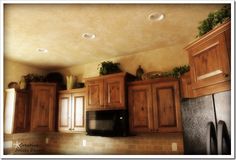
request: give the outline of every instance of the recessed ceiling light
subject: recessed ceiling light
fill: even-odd
[[[45,48],[37,48],[37,51],[40,53],[47,53],[49,51]]]
[[[162,13],[154,12],[156,13],[152,13],[148,16],[149,20],[154,21],[160,21],[164,19],[165,17],[166,16]]]
[[[88,39],[94,39],[96,37],[95,34],[91,33],[83,33],[82,36],[83,38]]]

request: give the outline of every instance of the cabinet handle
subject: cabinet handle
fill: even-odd
[[[230,74],[224,73],[224,77],[226,77],[226,78],[230,76],[228,75]]]

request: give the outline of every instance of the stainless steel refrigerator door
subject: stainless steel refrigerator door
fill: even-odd
[[[207,143],[206,145],[207,131],[207,126],[208,122],[212,121],[216,127],[216,121],[214,111],[213,103],[213,99],[211,95],[210,96],[206,96],[193,99],[189,99],[182,101],[181,107],[182,119],[184,134],[184,150],[185,154],[190,155],[197,155],[202,154],[204,155],[208,153],[206,153],[206,149]]]
[[[226,91],[228,92],[223,92],[215,94],[214,93],[215,106],[217,122],[219,122],[221,120],[225,122],[230,136],[231,134],[231,95],[230,91]]]

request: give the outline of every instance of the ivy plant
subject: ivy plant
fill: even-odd
[[[211,30],[216,26],[219,24],[223,23],[223,22],[231,17],[231,12],[230,5],[226,5],[221,8],[221,9],[214,12],[209,13],[207,18],[205,20],[201,21],[199,26],[198,29],[198,33],[197,37],[199,37],[205,34]]]

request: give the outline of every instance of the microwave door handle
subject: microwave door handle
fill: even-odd
[[[219,155],[222,155],[223,153],[223,139],[225,139],[226,146],[227,152],[226,154],[230,154],[231,146],[231,144],[228,132],[227,127],[224,121],[220,120],[218,123],[217,132],[217,150]]]
[[[217,146],[216,133],[214,123],[211,121],[212,122],[208,122],[207,126],[207,130],[206,145],[206,150],[208,155],[212,154],[216,154],[217,149],[216,151]],[[214,146],[212,146],[212,139],[213,141]]]

